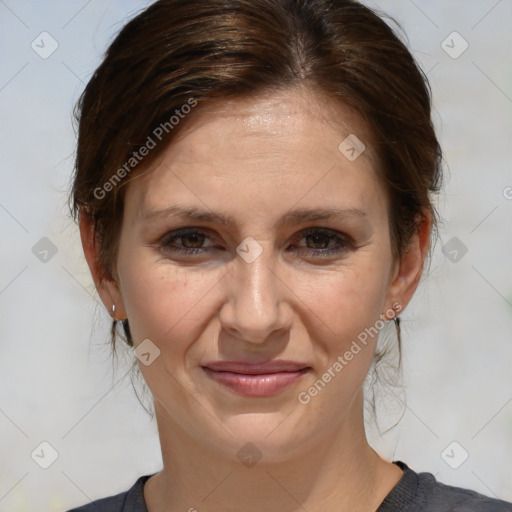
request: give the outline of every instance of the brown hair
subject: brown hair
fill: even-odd
[[[437,215],[430,198],[430,192],[438,192],[441,182],[441,151],[431,122],[431,93],[427,79],[404,44],[378,13],[353,0],[159,0],[126,24],[107,50],[105,58],[88,83],[75,108],[75,115],[79,125],[71,210],[76,221],[79,214],[90,215],[101,247],[100,266],[107,277],[113,277],[123,210],[123,186],[137,174],[138,156],[150,139],[157,144],[145,153],[144,166],[149,165],[201,107],[215,100],[243,97],[305,85],[314,93],[321,94],[355,110],[370,131],[381,175],[389,194],[390,234],[395,258],[400,257],[417,229],[419,219],[427,213],[432,216],[434,232],[437,224]],[[127,344],[134,346],[126,319],[123,326]],[[115,351],[116,321],[112,324],[112,344]],[[376,351],[375,361],[382,359],[384,353]],[[401,348],[398,336],[399,362]]]

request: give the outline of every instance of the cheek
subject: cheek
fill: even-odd
[[[148,338],[161,348],[165,345],[166,349],[175,352],[185,350],[184,342],[194,338],[195,332],[206,319],[204,308],[204,297],[219,279],[212,273],[193,271],[155,261],[140,253],[137,257],[137,251],[133,251],[130,258],[119,262],[119,272],[122,284],[123,298],[135,346],[144,339]]]
[[[378,339],[379,330],[384,324],[380,318],[386,291],[385,285],[375,271],[371,272],[371,265],[361,265],[345,268],[328,279],[322,279],[322,287],[310,287],[304,302],[315,314],[309,314],[311,322],[308,328],[312,344],[315,348],[316,359],[319,363],[314,379],[301,389],[300,400],[306,400],[312,417],[330,418],[334,421],[347,413],[356,394],[361,388],[370,368]]]
[[[311,286],[306,302],[319,319],[316,325],[309,330],[320,364],[316,378],[329,383],[325,388],[319,384],[323,398],[315,401],[313,408],[318,414],[342,414],[349,405],[354,393],[361,387],[371,366],[380,331],[385,323],[380,319],[386,295],[386,259],[384,254],[380,259],[369,249],[364,255],[360,254],[356,264],[346,266],[338,271],[329,279],[324,279],[321,288]],[[315,387],[311,393],[317,392]]]
[[[302,289],[301,298],[325,326],[322,332],[328,332],[336,346],[356,336],[367,327],[374,325],[382,312],[387,290],[385,279],[387,275],[385,268],[381,268],[373,257],[361,258],[356,264],[348,265],[333,272],[329,275],[320,277],[314,275],[296,285],[295,290]]]

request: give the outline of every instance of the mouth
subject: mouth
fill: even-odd
[[[305,364],[288,361],[276,361],[260,364],[241,362],[219,362],[210,363],[201,367],[205,374],[214,381],[233,392],[243,396],[262,397],[275,395],[297,382],[305,374],[312,368]]]

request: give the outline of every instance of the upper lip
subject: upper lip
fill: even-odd
[[[292,372],[310,368],[307,364],[303,363],[283,360],[275,360],[262,363],[255,363],[239,361],[220,361],[210,362],[202,366],[215,371],[222,371],[243,374],[266,374],[284,372]]]

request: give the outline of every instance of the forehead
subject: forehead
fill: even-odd
[[[171,145],[181,145],[180,149],[200,158],[203,149],[208,154],[213,144],[217,148],[222,144],[231,147],[232,152],[229,156],[241,156],[250,146],[254,153],[260,143],[261,155],[273,156],[270,149],[274,147],[281,150],[281,157],[284,157],[285,144],[292,150],[294,141],[301,147],[306,143],[322,153],[326,151],[331,155],[339,155],[339,143],[352,134],[365,141],[366,151],[361,155],[363,160],[374,158],[370,137],[369,129],[353,109],[324,95],[319,95],[302,86],[293,89],[264,93],[254,96],[216,101],[197,108],[191,121]],[[289,157],[305,152],[296,150],[289,153]],[[189,139],[184,145],[179,143],[184,137]],[[238,143],[234,144],[229,135],[236,137]],[[235,151],[240,144],[244,144],[240,151]],[[312,152],[311,157],[318,158],[316,152]],[[323,139],[323,143],[319,144],[319,139]]]
[[[200,109],[148,170],[131,182],[126,193],[126,204],[140,215],[150,209],[169,205],[174,200],[182,203],[191,200],[209,207],[212,202],[225,206],[227,199],[232,206],[243,204],[271,210],[284,201],[290,206],[300,200],[319,203],[343,197],[350,202],[346,207],[358,207],[357,203],[369,202],[374,195],[383,195],[374,166],[374,157],[367,128],[351,109],[303,90],[279,92],[248,98],[214,102]],[[348,139],[351,144],[354,136],[366,147],[357,159],[347,158],[343,142]]]

